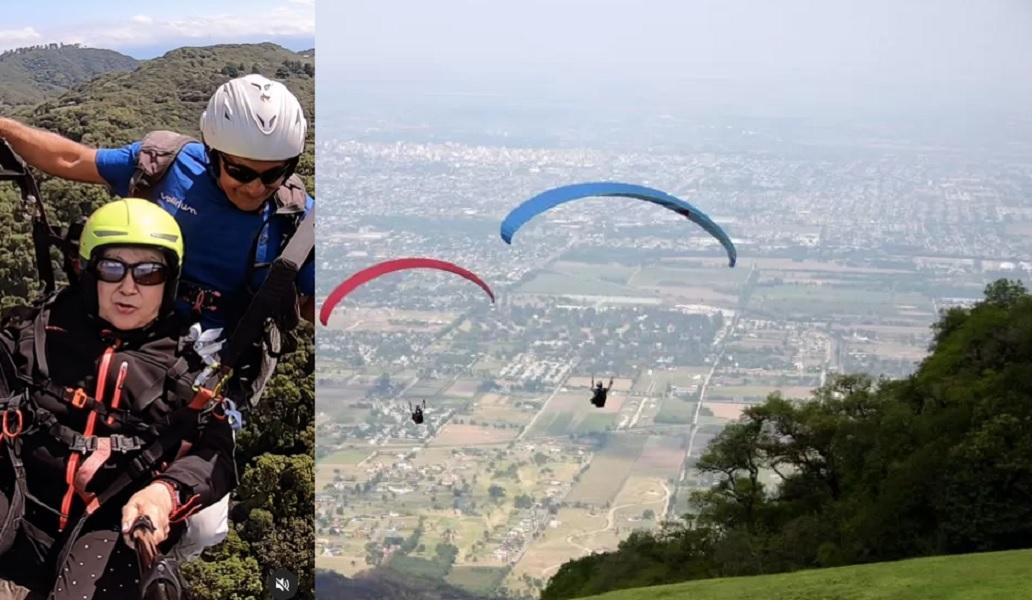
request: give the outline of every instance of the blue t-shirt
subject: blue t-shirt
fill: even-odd
[[[250,281],[245,281],[248,271],[256,264],[268,265],[278,256],[288,233],[282,219],[270,219],[275,209],[273,202],[268,202],[259,212],[249,213],[240,210],[233,205],[208,171],[207,155],[201,143],[190,143],[184,147],[152,193],[151,198],[176,218],[184,238],[185,253],[182,277],[185,281],[209,290],[218,290],[225,298],[236,297],[249,287],[255,291],[267,275],[267,267],[254,270]],[[98,170],[115,194],[124,197],[128,192],[129,182],[136,165],[140,141],[124,147],[98,150],[96,161]],[[314,296],[314,261],[308,260],[299,273],[297,282],[299,293]],[[220,327],[225,324],[221,313],[205,311],[201,320],[203,328]],[[187,312],[191,309],[183,300],[179,304],[180,311]],[[306,204],[306,213],[315,205],[310,195]],[[257,235],[261,235],[256,252],[252,253]]]

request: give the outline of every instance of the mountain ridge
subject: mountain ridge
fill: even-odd
[[[65,92],[95,77],[112,72],[127,72],[137,68],[141,61],[112,50],[86,47],[76,44],[49,44],[12,49],[0,54],[0,80],[3,84],[0,88],[0,108],[36,103]]]

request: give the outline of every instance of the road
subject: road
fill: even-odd
[[[522,440],[531,429],[541,414],[545,412],[550,402],[565,384],[567,378],[563,378],[556,386],[543,404],[540,410],[536,413],[532,419],[521,432],[517,437],[516,440]],[[572,364],[568,373],[572,373],[574,368],[576,367],[576,364]]]
[[[598,550],[581,545],[574,539],[587,537],[610,530],[615,526],[615,513],[619,510],[626,508],[638,506],[647,506],[652,504],[661,503],[666,506],[671,497],[671,491],[664,481],[660,483],[664,490],[664,499],[648,502],[640,502],[630,503],[614,506],[608,511],[607,518],[607,524],[605,527],[582,533],[568,535],[565,539],[567,543],[581,551],[583,556],[590,554]],[[548,575],[551,571],[556,570],[568,560],[563,562],[547,567],[540,572],[542,576]],[[655,513],[659,515],[665,514],[665,508],[664,511]]]
[[[631,429],[635,427],[648,400],[651,399],[655,386],[655,382],[652,381],[644,395],[641,399],[639,406],[634,416],[627,425],[626,429]]]
[[[726,331],[716,342],[716,352],[713,359],[713,365],[706,376],[700,389],[699,400],[690,426],[691,430],[686,457],[690,457],[693,451],[696,434],[699,428],[698,423],[707,388],[718,367],[727,347],[728,342],[732,337],[751,294],[752,288],[758,276],[754,262],[745,282],[741,296],[732,321]],[[682,480],[686,474],[682,471]]]

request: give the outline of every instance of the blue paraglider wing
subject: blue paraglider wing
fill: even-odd
[[[613,182],[598,182],[574,184],[555,188],[532,197],[515,208],[506,216],[501,225],[501,238],[510,245],[516,231],[535,216],[565,202],[588,197],[609,197],[613,196],[634,198],[654,203],[680,214],[700,226],[718,240],[724,247],[729,258],[729,266],[734,267],[737,257],[737,251],[728,235],[705,214],[687,202],[671,195],[656,189],[638,185]]]

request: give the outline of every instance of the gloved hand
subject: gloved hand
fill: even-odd
[[[169,534],[170,516],[174,507],[173,490],[163,483],[155,482],[134,494],[123,508],[122,515],[122,531],[123,539],[129,547],[134,547],[135,543],[134,537],[148,536],[150,544],[156,546],[165,540]],[[139,516],[148,516],[154,527],[154,531],[150,532],[138,530],[130,537],[130,530]]]

